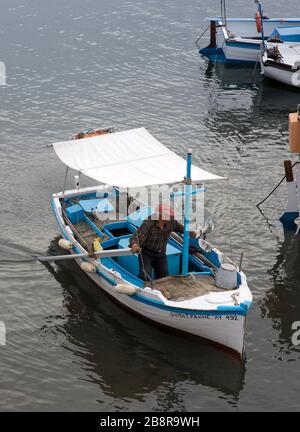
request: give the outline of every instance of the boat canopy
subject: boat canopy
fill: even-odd
[[[270,37],[270,40],[276,40],[284,42],[291,42],[296,43],[300,42],[300,26],[292,26],[290,27],[282,27],[276,28]]]
[[[122,188],[131,188],[164,184],[173,184],[182,181],[186,171],[186,160],[182,158],[162,144],[144,128],[136,129],[76,140],[61,142],[53,144],[54,150],[61,161],[69,167],[101,183]],[[218,180],[223,178],[192,165],[192,178],[194,182],[204,182],[210,180]]]

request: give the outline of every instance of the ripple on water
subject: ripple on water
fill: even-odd
[[[215,0],[208,6],[197,1],[103,1],[77,0],[61,2],[53,0],[50,9],[48,3],[14,5],[3,11],[1,31],[6,41],[1,50],[1,59],[7,63],[7,87],[2,87],[0,155],[1,226],[0,277],[0,319],[7,324],[7,347],[1,348],[1,410],[76,410],[178,410],[296,409],[299,349],[291,344],[292,322],[300,319],[297,263],[299,243],[289,236],[283,239],[275,221],[285,205],[285,190],[283,186],[263,207],[267,220],[255,208],[283,175],[281,161],[287,157],[287,112],[293,110],[298,102],[298,94],[265,81],[251,68],[228,68],[221,65],[213,66],[198,56],[194,42],[204,26],[203,17],[219,13],[219,1]],[[245,251],[244,268],[255,297],[255,303],[248,321],[246,364],[240,364],[211,347],[162,332],[127,314],[97,292],[95,287],[71,264],[45,266],[27,260],[31,253],[55,253],[57,230],[49,204],[50,194],[61,189],[65,171],[46,144],[68,138],[78,129],[97,126],[115,126],[118,130],[144,126],[169,147],[183,155],[188,147],[193,149],[195,162],[209,170],[230,177],[229,182],[208,185],[207,205],[218,221],[216,230],[211,239],[238,262],[241,251]],[[253,7],[239,0],[228,13],[253,15]],[[271,6],[275,16],[294,9],[295,0],[286,0],[284,9],[278,2]]]

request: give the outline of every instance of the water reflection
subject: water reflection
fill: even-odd
[[[300,256],[300,236],[295,234],[293,230],[284,230],[284,240],[279,245],[275,264],[269,271],[274,286],[266,293],[265,297],[260,303],[262,316],[272,319],[273,323],[273,328],[277,330],[279,334],[279,340],[273,342],[277,352],[277,357],[284,354],[289,355],[293,352],[299,355],[300,348],[293,346],[291,338],[294,332],[292,329],[293,322],[300,321],[300,268],[299,264]]]
[[[207,62],[207,68],[205,72],[205,78],[215,80],[216,77],[219,85],[222,89],[231,89],[235,88],[242,89],[254,89],[258,87],[261,83],[262,79],[260,73],[260,67],[255,66],[241,65],[226,65],[222,63],[217,63]]]
[[[256,66],[246,66],[227,65],[220,63],[207,62],[207,67],[205,71],[206,85],[210,85],[212,90],[216,91],[220,103],[225,99],[229,105],[231,98],[231,103],[238,102],[228,96],[235,95],[235,91],[244,99],[233,106],[237,109],[240,103],[253,110],[253,114],[257,114],[262,111],[271,118],[276,110],[276,117],[279,112],[286,116],[289,111],[294,111],[300,102],[300,90],[270,80],[264,79],[261,75],[260,65]],[[226,104],[223,108],[230,108]],[[255,119],[259,121],[259,114]],[[263,117],[265,124],[267,124],[265,117]],[[222,90],[221,94],[218,90]]]
[[[48,333],[63,332],[67,341],[64,347],[72,352],[86,375],[84,379],[100,386],[105,395],[121,398],[129,398],[142,401],[145,396],[151,392],[159,390],[159,407],[165,410],[175,409],[185,409],[184,396],[179,389],[181,383],[207,386],[220,391],[222,395],[231,397],[231,403],[237,401],[244,384],[245,365],[229,355],[210,345],[196,340],[189,340],[169,332],[155,328],[121,309],[102,293],[98,289],[77,267],[75,263],[63,262],[58,266],[45,265],[49,271],[63,288],[65,315],[63,322],[58,324],[55,317],[48,317],[46,326],[42,331],[46,339]],[[56,240],[51,243],[51,253],[59,253]]]
[[[282,85],[274,81],[264,80],[263,83],[261,99],[260,103],[262,110],[270,110],[270,114],[274,113],[275,110],[277,116],[279,111],[286,116],[287,119],[288,112],[296,110],[297,106],[300,102],[300,90],[298,89]]]
[[[209,100],[209,106],[205,120],[205,124],[214,134],[221,135],[231,138],[235,141],[238,139],[243,140],[245,135],[251,133],[253,126],[259,122],[259,105],[261,97],[261,82],[259,72],[252,70],[254,68],[230,66],[218,63],[208,63],[205,75],[206,79],[205,84]]]

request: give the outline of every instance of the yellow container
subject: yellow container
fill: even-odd
[[[289,116],[289,132],[290,150],[292,153],[296,153],[300,154],[300,122],[298,119],[298,113],[291,113]]]
[[[97,252],[103,250],[102,246],[101,245],[100,240],[101,239],[97,238],[93,241],[93,248],[95,252]]]

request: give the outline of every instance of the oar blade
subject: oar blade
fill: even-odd
[[[34,256],[35,259],[41,262],[53,262],[65,260],[70,260],[78,258],[80,258],[88,256],[87,252],[83,254],[66,255],[56,256]]]

